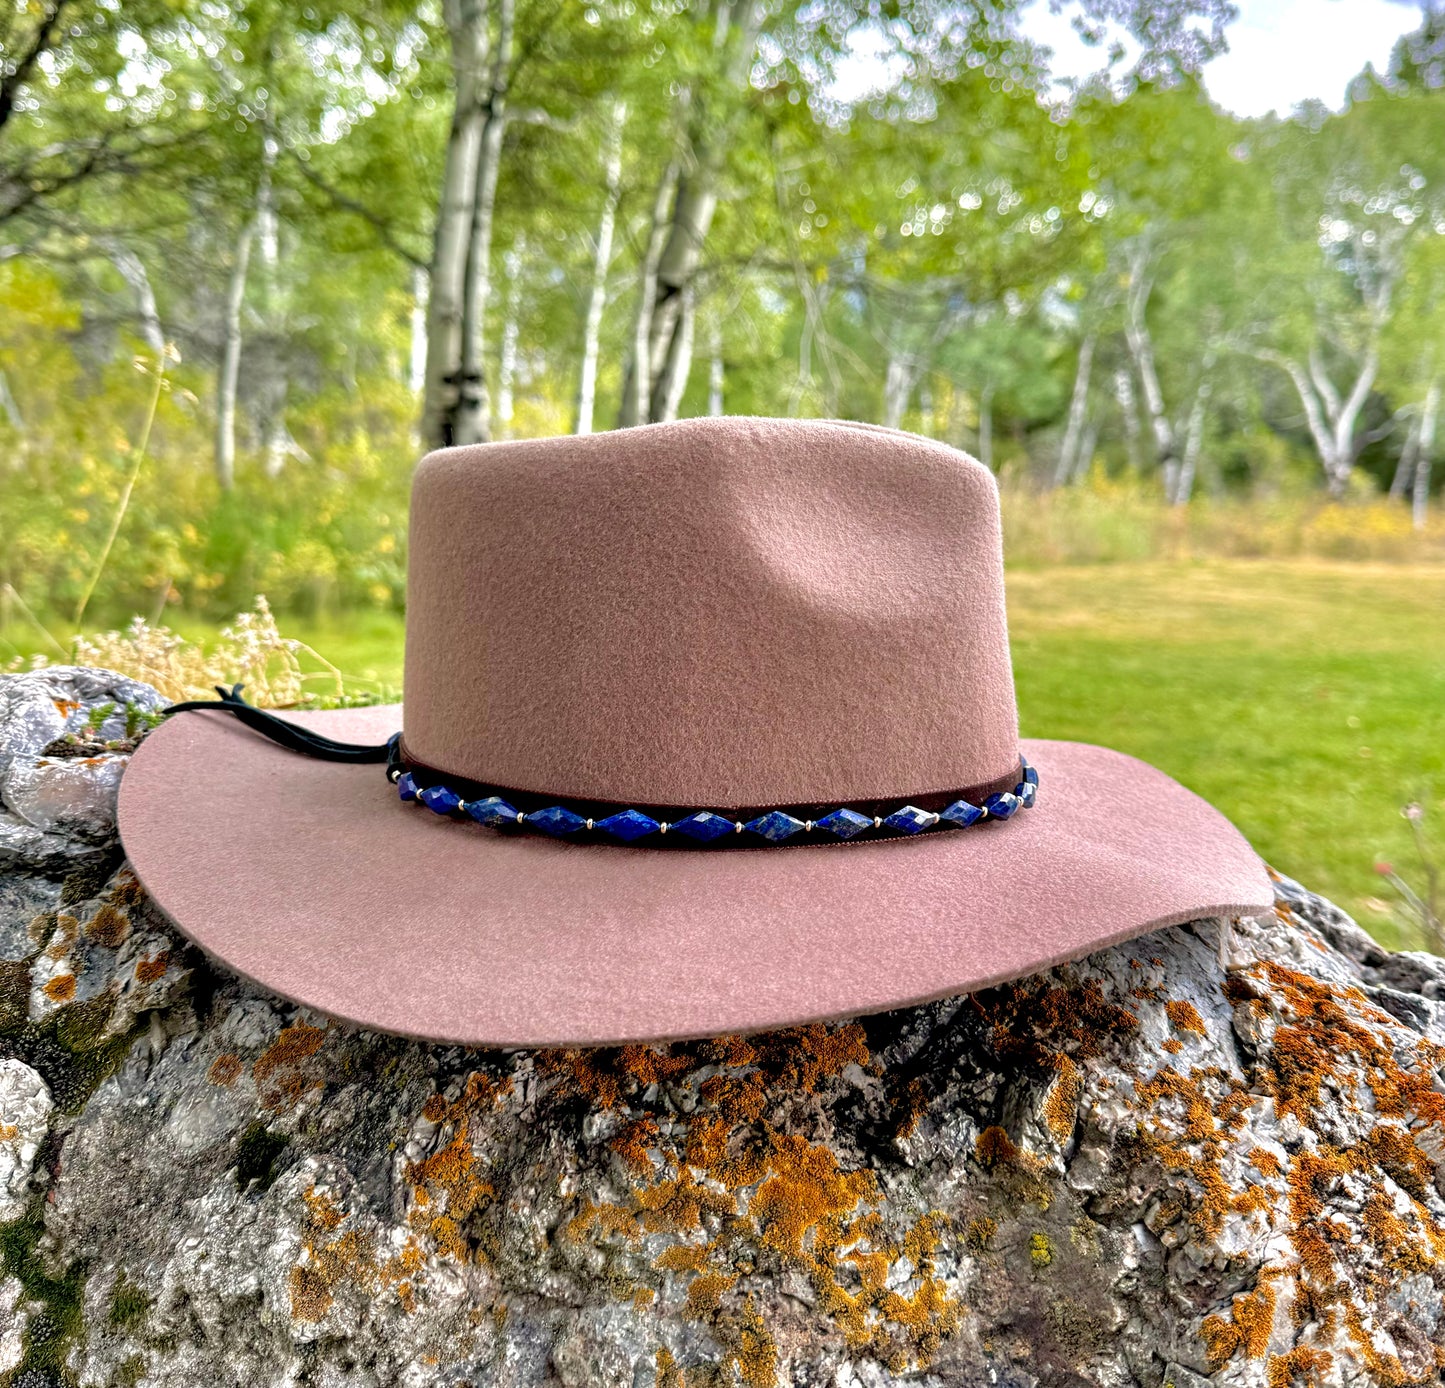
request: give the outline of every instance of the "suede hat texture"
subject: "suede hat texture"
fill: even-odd
[[[909,800],[1010,777],[1022,755],[1040,772],[1038,803],[1011,819],[899,840],[681,850],[557,840],[441,818],[400,800],[378,767],[310,760],[215,714],[178,714],[144,740],[121,784],[119,830],[133,866],[155,901],[205,952],[280,995],[360,1025],[438,1041],[490,1045],[612,1044],[754,1030],[883,1010],[998,983],[1168,924],[1265,910],[1273,898],[1263,863],[1223,815],[1154,767],[1100,746],[1019,738],[1005,615],[998,495],[992,474],[966,455],[915,435],[846,423],[724,418],[435,451],[417,467],[411,509],[404,705],[286,715],[335,739],[381,743],[400,728],[408,757],[461,779],[573,800],[704,808]]]

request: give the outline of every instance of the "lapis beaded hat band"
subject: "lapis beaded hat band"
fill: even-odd
[[[339,743],[246,703],[239,684],[228,690],[217,686],[219,701],[189,701],[173,705],[165,712],[215,711],[232,713],[252,729],[294,751],[328,760],[360,763],[385,762],[387,777],[403,801],[418,803],[441,817],[470,820],[502,832],[532,831],[567,840],[659,847],[779,846],[910,838],[933,832],[967,828],[993,820],[1006,820],[1036,804],[1039,781],[1037,771],[1021,756],[1016,771],[981,786],[914,796],[924,804],[871,801],[722,809],[649,805],[643,807],[590,800],[564,803],[554,796],[457,780],[407,757],[400,732],[383,744]]]

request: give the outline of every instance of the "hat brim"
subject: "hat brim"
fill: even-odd
[[[1156,768],[1110,749],[1072,742],[1024,740],[1024,754],[1041,773],[1037,805],[1007,822],[876,843],[686,851],[568,843],[445,820],[397,798],[378,767],[327,763],[288,752],[221,715],[191,714],[171,719],[147,738],[122,779],[119,832],[133,868],[160,909],[208,955],[285,998],[358,1025],[438,1042],[496,1046],[597,1045],[744,1032],[875,1012],[982,989],[1172,923],[1266,910],[1273,893],[1260,857],[1221,813]],[[339,739],[380,743],[402,724],[399,706],[291,715]]]

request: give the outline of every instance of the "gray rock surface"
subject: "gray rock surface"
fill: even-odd
[[[504,1053],[433,1047],[358,1031],[286,1005],[205,963],[157,916],[106,832],[101,778],[91,799],[0,860],[0,1384],[391,1388],[760,1385],[1238,1385],[1255,1388],[1439,1383],[1445,1344],[1445,963],[1428,955],[1389,955],[1329,903],[1282,879],[1275,911],[1258,920],[1193,922],[986,993],[840,1025],[658,1048]],[[41,702],[113,701],[118,684],[101,671],[0,679],[4,785],[27,786]]]

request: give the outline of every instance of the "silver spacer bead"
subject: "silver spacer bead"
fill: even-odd
[[[399,769],[394,769],[387,775],[392,784],[396,784],[404,773]]]
[[[743,832],[744,826],[743,822],[739,821],[735,821],[735,832],[739,833]]]
[[[525,813],[518,811],[516,818],[516,822],[521,825],[525,819]]]
[[[592,818],[587,818],[585,822],[585,828],[590,831],[594,829],[594,822]]]
[[[813,830],[815,822],[810,819],[805,822],[804,827],[804,832],[809,832]]]
[[[664,821],[659,824],[659,832],[662,834],[666,834],[671,826],[668,822]]]
[[[876,829],[881,828],[883,822],[881,817],[875,816],[873,820],[873,827]]]

